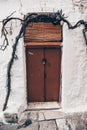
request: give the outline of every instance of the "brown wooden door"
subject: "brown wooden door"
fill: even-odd
[[[47,48],[43,49],[36,49],[32,48],[34,49],[27,49],[26,59],[27,61],[27,81],[28,97],[28,102],[36,101],[40,102],[38,101],[59,101],[60,82],[60,75],[61,59],[61,49],[56,48],[50,49],[52,48],[46,49]]]

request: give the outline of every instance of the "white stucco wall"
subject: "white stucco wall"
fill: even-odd
[[[74,30],[68,30],[68,27],[64,23],[63,30],[63,42],[62,67],[62,102],[61,102],[63,110],[68,112],[77,111],[85,111],[87,107],[87,49],[82,33],[82,26]],[[51,12],[56,11],[62,9],[66,16],[68,16],[68,20],[73,24],[79,20],[82,19],[86,20],[87,18],[86,14],[87,10],[87,4],[86,0],[63,0],[65,1],[57,0],[0,0],[0,21],[6,17],[14,11],[16,11],[13,16],[19,17],[23,18],[23,15],[28,13],[29,12]],[[25,65],[25,61],[24,46],[23,39],[21,39],[18,46],[17,50],[18,60],[15,61],[12,70],[12,89],[11,94],[9,100],[8,107],[5,112],[17,112],[20,107],[24,105],[26,108],[26,78],[25,69],[26,71]],[[15,37],[18,33],[18,31],[20,28],[20,23],[15,21],[12,24],[13,34],[11,35],[9,34],[10,45],[9,45],[5,51],[0,51],[0,113],[2,113],[2,109],[6,94],[6,79],[7,65],[9,61],[12,51],[12,40],[14,41]],[[3,39],[4,38],[0,38],[0,44],[2,43]],[[1,22],[0,24],[0,30],[1,28]],[[8,25],[9,29],[10,25]]]

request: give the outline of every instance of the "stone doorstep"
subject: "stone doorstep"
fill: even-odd
[[[19,122],[23,121],[27,119],[31,119],[33,122],[37,121],[41,121],[48,120],[52,118],[52,119],[56,119],[61,117],[64,116],[58,113],[60,112],[57,113],[56,111],[52,112],[54,110],[60,110],[59,107],[60,109],[60,104],[57,102],[37,102],[33,103],[29,103],[28,108],[29,109],[27,109],[22,113],[21,114],[19,117]],[[59,114],[59,116],[56,115]],[[49,114],[49,118],[48,116]]]
[[[27,109],[28,110],[45,110],[56,109],[60,109],[61,107],[60,103],[56,102],[32,102],[34,103],[29,103]]]

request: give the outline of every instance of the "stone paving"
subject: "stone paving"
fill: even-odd
[[[16,129],[21,130],[87,130],[87,112],[83,113],[79,113],[67,114],[64,113],[60,110],[61,111],[57,110],[37,110],[31,111],[33,110],[26,110],[28,111],[24,111],[20,116],[18,123],[13,123],[15,124],[9,123],[11,124],[6,124],[0,123],[0,130],[18,130]],[[23,124],[26,120],[30,120],[29,119],[32,121],[32,125],[30,122],[30,125],[26,126],[23,125]],[[19,127],[20,126],[22,127]],[[18,129],[19,128],[21,129]]]

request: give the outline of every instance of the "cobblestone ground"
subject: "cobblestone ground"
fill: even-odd
[[[20,118],[18,123],[12,124],[13,123],[7,124],[2,124],[1,122],[0,126],[0,130],[18,130],[16,129],[23,130],[87,130],[87,113],[76,113],[69,115],[70,114],[65,114],[56,110],[47,110],[43,111],[27,111],[21,114]],[[25,125],[26,120],[27,121],[31,121],[32,122],[28,122],[31,124],[27,124]]]

